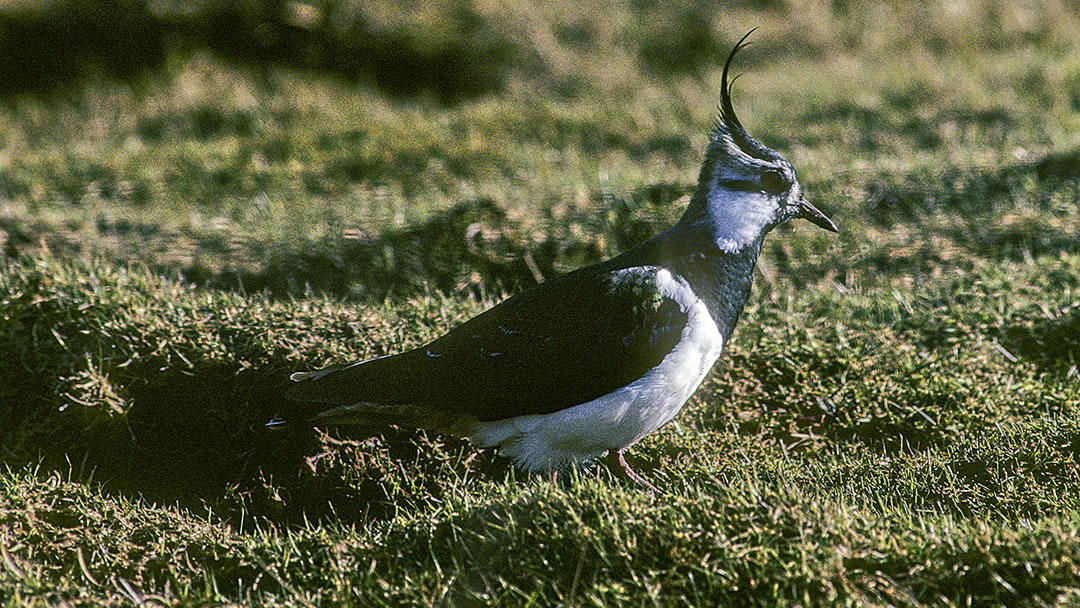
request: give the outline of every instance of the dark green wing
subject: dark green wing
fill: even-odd
[[[390,405],[414,405],[474,415],[481,420],[497,420],[521,415],[550,413],[595,399],[634,381],[657,364],[675,347],[687,322],[687,311],[674,299],[661,293],[656,279],[659,267],[648,266],[609,270],[594,266],[560,277],[519,294],[482,313],[429,344],[401,354],[379,358],[316,373],[290,390],[289,399],[333,405],[349,405],[360,402]]]

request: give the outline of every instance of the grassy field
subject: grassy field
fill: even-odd
[[[396,3],[248,3],[184,11],[169,3],[120,3],[107,30],[143,36],[135,46],[89,38],[84,49],[63,48],[65,20],[91,19],[95,3],[57,0],[38,13],[29,3],[0,3],[1,50],[19,52],[17,33],[58,47],[48,78],[0,70],[0,370],[0,605],[630,605],[1080,606],[1080,38],[1080,12],[1069,2],[920,2],[900,10],[872,2],[668,3],[417,3],[403,14]],[[647,494],[602,469],[552,482],[517,474],[502,458],[460,440],[401,429],[267,430],[291,372],[390,353],[421,344],[523,287],[625,250],[675,221],[689,197],[715,111],[722,59],[735,40],[755,25],[754,44],[739,57],[735,105],[749,131],[793,161],[808,197],[841,226],[838,237],[804,224],[777,230],[766,243],[752,300],[726,354],[678,419],[631,450],[629,458],[663,493]],[[230,44],[210,45],[198,33],[216,21],[237,24]]]

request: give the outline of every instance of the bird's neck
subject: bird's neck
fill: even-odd
[[[704,302],[724,339],[727,343],[750,296],[756,263],[760,253],[761,243],[760,239],[734,251],[715,249],[694,252],[674,258],[672,262],[673,268],[686,279],[694,291]]]
[[[726,343],[733,331],[751,292],[756,263],[760,253],[764,234],[734,251],[729,251],[717,246],[706,231],[678,225],[664,232],[627,253],[637,263],[653,263],[667,267],[686,279],[695,293],[702,299]]]

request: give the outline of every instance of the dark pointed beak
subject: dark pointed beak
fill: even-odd
[[[804,198],[800,197],[799,201],[796,203],[797,211],[795,217],[805,219],[818,226],[824,229],[837,233],[838,229],[834,222]]]

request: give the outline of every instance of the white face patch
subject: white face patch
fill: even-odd
[[[766,226],[774,220],[777,210],[776,205],[765,193],[733,190],[718,184],[714,181],[709,190],[707,198],[709,231],[718,247],[723,251],[734,252],[752,243],[761,236]]]

